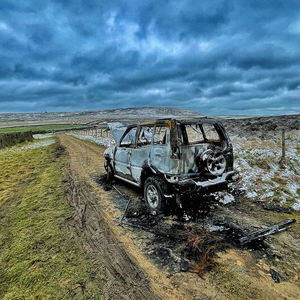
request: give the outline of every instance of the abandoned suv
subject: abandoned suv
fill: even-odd
[[[116,145],[107,149],[104,154],[105,158],[105,167],[108,179],[117,178],[139,187],[143,188],[145,201],[153,212],[163,211],[167,203],[171,201],[179,202],[184,200],[184,195],[195,193],[205,193],[225,189],[228,183],[238,180],[238,173],[233,170],[233,152],[232,145],[221,123],[215,120],[206,118],[181,120],[177,119],[160,119],[155,121],[125,126],[121,123],[113,123],[109,124]]]

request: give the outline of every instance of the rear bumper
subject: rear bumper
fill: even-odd
[[[222,187],[226,186],[226,184],[237,181],[239,178],[239,173],[235,171],[229,171],[227,172],[222,174],[222,176],[212,179],[208,179],[204,181],[197,180],[193,178],[183,179],[184,180],[179,180],[175,183],[174,181],[175,189],[176,189],[183,193],[185,192],[189,193],[194,192],[198,192],[213,189],[218,189],[219,186],[221,191]]]

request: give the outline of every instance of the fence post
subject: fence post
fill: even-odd
[[[286,160],[285,156],[286,152],[285,145],[285,129],[282,129],[281,136],[281,144],[282,148],[280,161],[279,162],[280,168],[284,169],[286,165]]]
[[[282,129],[282,154],[281,159],[284,160],[285,158],[285,129]]]

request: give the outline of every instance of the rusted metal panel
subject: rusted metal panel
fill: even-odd
[[[151,167],[155,168],[158,171],[163,174],[167,173],[168,174],[177,174],[179,170],[179,160],[177,159],[172,159],[171,157],[171,153],[172,153],[170,145],[156,145],[151,147],[150,156],[149,162]]]
[[[147,146],[142,146],[132,150],[131,161],[131,168],[133,180],[134,180],[139,183],[140,183],[141,174],[144,166],[148,165],[149,153],[151,149],[151,147]]]
[[[181,147],[181,152],[182,166],[181,173],[185,174],[198,172],[198,167],[196,163],[195,163],[197,156],[207,149],[209,144],[200,144],[196,145],[185,145]]]
[[[125,175],[129,175],[131,174],[130,165],[130,161],[131,149],[117,147],[115,154],[115,159],[114,164],[115,162],[115,169],[117,173],[120,173]]]

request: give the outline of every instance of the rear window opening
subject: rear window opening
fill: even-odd
[[[194,124],[184,125],[182,128],[183,133],[183,137],[185,137],[185,143],[188,144],[209,143],[220,143],[221,141],[220,137],[214,125],[209,123],[205,123],[203,124]]]
[[[220,142],[220,137],[214,125],[213,124],[205,123],[201,125],[202,126],[204,133],[208,142]]]

